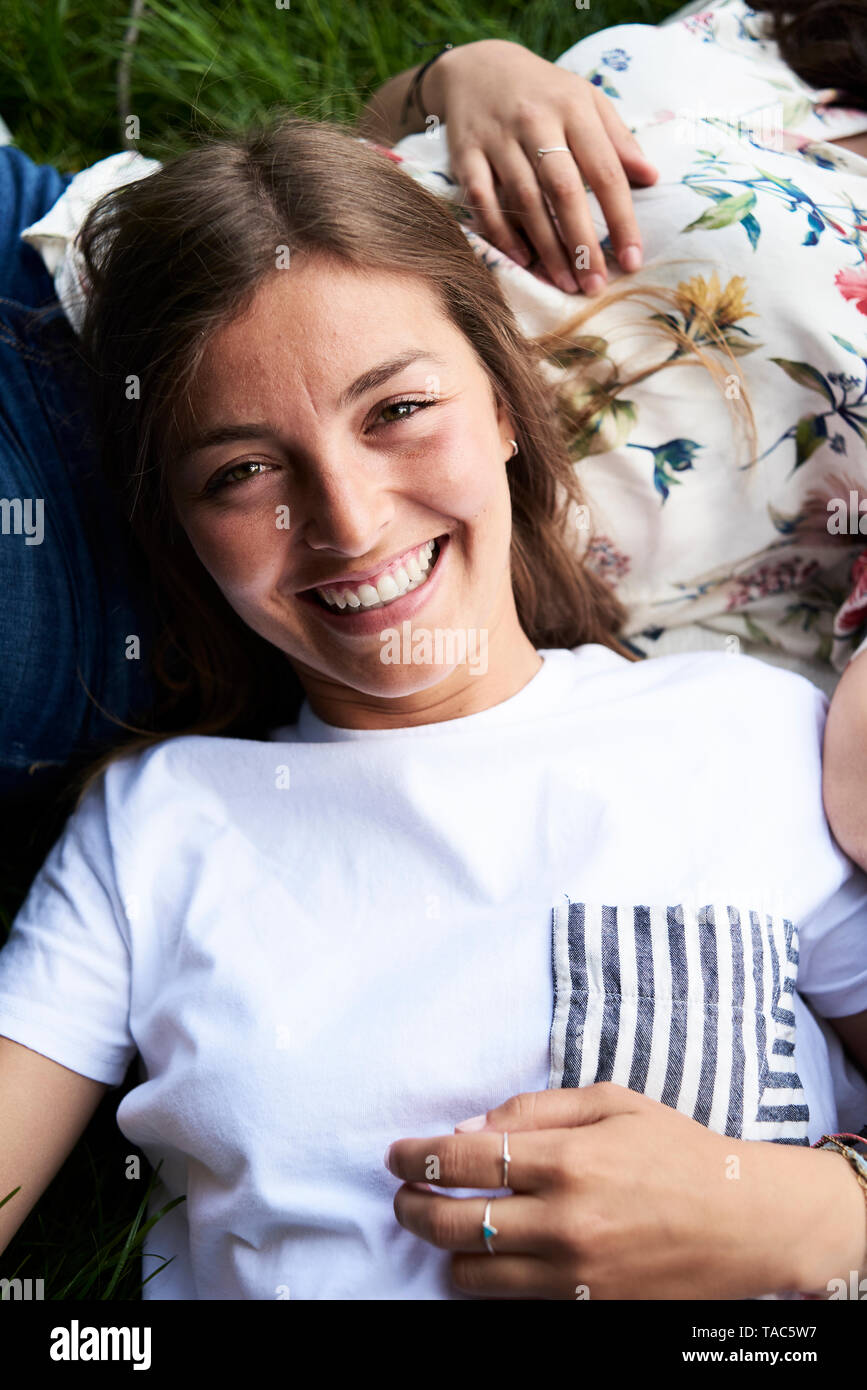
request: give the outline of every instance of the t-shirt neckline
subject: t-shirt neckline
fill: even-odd
[[[572,653],[566,649],[536,649],[543,660],[541,667],[516,694],[486,709],[450,720],[388,729],[359,729],[338,727],[327,723],[314,713],[307,698],[303,702],[295,725],[291,726],[293,738],[301,743],[312,743],[420,737],[479,729],[510,722],[537,710],[552,690],[558,687],[558,673]],[[278,729],[273,736],[277,739],[283,731]]]

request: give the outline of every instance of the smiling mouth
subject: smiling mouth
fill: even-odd
[[[307,602],[312,603],[336,617],[351,621],[354,616],[385,608],[397,603],[409,593],[424,587],[435,570],[447,538],[444,534],[432,540],[433,547],[428,567],[418,579],[411,579],[406,586],[384,599],[380,598],[374,602],[357,601],[355,605],[348,600],[343,608],[334,603],[330,603],[315,589],[305,591],[297,596]],[[359,586],[359,591],[369,588],[373,590],[374,586],[368,584]],[[343,592],[342,586],[336,585],[338,591]]]

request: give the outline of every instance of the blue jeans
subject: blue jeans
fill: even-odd
[[[48,212],[72,179],[47,165],[38,165],[13,146],[0,147],[0,606],[0,808],[7,810],[18,793],[47,793],[102,749],[128,736],[109,716],[132,722],[147,717],[152,697],[148,660],[152,632],[141,565],[121,511],[100,471],[78,340],[57,302],[52,279],[36,251],[20,239],[21,230]],[[139,636],[140,657],[128,659],[130,636]],[[54,305],[45,321],[34,321],[33,309]]]

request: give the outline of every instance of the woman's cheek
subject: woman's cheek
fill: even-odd
[[[498,455],[501,446],[498,435],[472,414],[445,425],[404,457],[405,490],[419,500],[424,500],[432,512],[468,521],[490,508],[508,488],[503,464]]]
[[[228,599],[249,597],[270,590],[285,565],[288,531],[278,528],[276,513],[270,509],[259,509],[244,512],[233,507],[221,515],[201,522],[188,530],[189,539],[200,561]]]

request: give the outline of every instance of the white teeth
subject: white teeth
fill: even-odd
[[[317,593],[332,607],[342,610],[348,606],[354,609],[381,607],[417,587],[425,581],[432,566],[435,543],[433,539],[406,556],[402,565],[382,576],[375,586],[368,582],[359,585],[357,590],[330,587],[317,589]]]
[[[396,583],[391,574],[385,574],[378,582],[375,587],[378,594],[379,598],[385,602],[397,596],[400,592]]]

